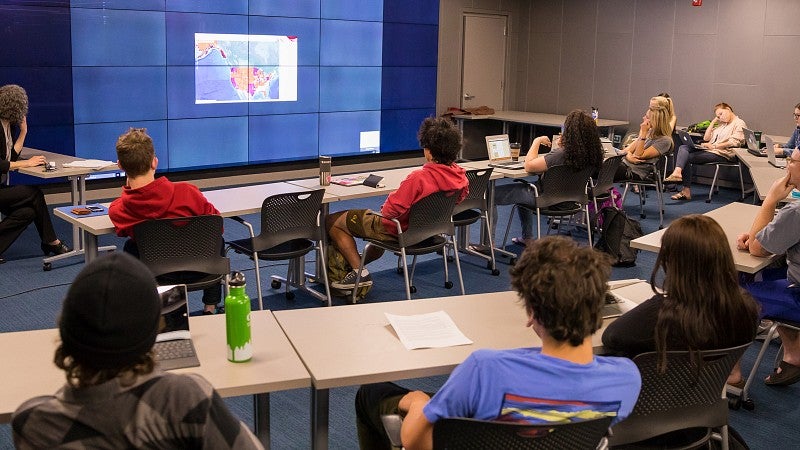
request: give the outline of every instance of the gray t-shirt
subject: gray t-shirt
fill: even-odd
[[[646,139],[644,148],[654,147],[658,151],[659,156],[647,160],[643,163],[639,164],[634,164],[623,158],[623,162],[631,171],[642,179],[647,179],[652,172],[652,166],[644,163],[649,163],[651,164],[657,162],[660,157],[666,154],[670,151],[672,142],[672,136],[662,136],[655,139]]]
[[[778,211],[774,219],[756,234],[756,238],[764,249],[775,255],[786,254],[788,266],[787,277],[790,283],[800,283],[800,232],[800,202],[792,202]]]
[[[563,148],[558,148],[550,151],[550,152],[543,155],[546,164],[548,169],[555,166],[565,164],[565,152]]]

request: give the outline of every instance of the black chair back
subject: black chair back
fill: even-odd
[[[468,181],[468,185],[469,191],[467,197],[461,202],[454,207],[454,217],[464,211],[472,209],[478,209],[484,212],[487,208],[487,204],[485,196],[488,189],[493,168],[485,169],[472,169],[466,171],[466,177]]]
[[[558,165],[548,169],[541,177],[537,186],[539,195],[536,200],[536,206],[541,209],[547,209],[548,207],[564,203],[576,203],[580,205],[584,205],[588,202],[587,189],[587,184],[594,168],[588,167],[578,170],[566,165]]]
[[[667,363],[665,372],[659,370],[659,356],[655,351],[638,355],[633,360],[641,372],[642,386],[639,397],[631,415],[613,427],[609,443],[613,446],[641,441],[675,431],[690,428],[706,428],[727,426],[728,402],[722,395],[730,371],[750,344],[724,349],[692,352],[686,351],[667,351]]]
[[[525,449],[548,450],[579,449],[595,449],[607,433],[612,419],[608,416],[596,419],[569,423],[538,425],[459,418],[440,419],[435,423],[433,431],[433,449],[438,450],[467,450],[502,449],[506,450]]]
[[[398,235],[398,242],[401,247],[409,247],[437,235],[444,234],[453,235],[455,231],[452,219],[453,211],[460,194],[460,189],[451,191],[438,191],[421,199],[411,206],[409,213],[409,224],[407,230]]]
[[[590,193],[592,197],[600,197],[607,194],[614,184],[614,177],[625,155],[617,155],[604,160],[602,164],[596,180],[591,188]]]
[[[304,191],[279,194],[268,197],[262,202],[261,217],[261,227],[259,235],[253,238],[254,247],[255,251],[263,251],[291,240],[298,239],[320,240],[321,230],[317,220],[325,190],[318,189],[313,191]]]
[[[196,272],[206,274],[226,275],[230,270],[229,258],[220,255],[223,248],[223,218],[218,215],[203,215],[198,216],[179,218],[148,220],[135,225],[133,229],[139,253],[139,258],[153,273],[155,277],[175,272]]]

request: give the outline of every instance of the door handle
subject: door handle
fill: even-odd
[[[464,93],[464,99],[467,100],[471,100],[475,98],[475,96],[468,93]]]

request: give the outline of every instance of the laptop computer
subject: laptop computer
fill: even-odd
[[[676,130],[682,144],[686,145],[695,150],[706,150],[705,148],[694,142],[691,136],[687,131],[683,130]]]
[[[607,291],[605,299],[605,302],[602,308],[601,313],[602,317],[606,319],[618,317],[622,315],[623,311],[619,304],[626,302],[623,298],[615,294],[611,291]]]
[[[509,169],[524,169],[524,161],[513,161],[511,157],[511,149],[508,135],[505,134],[501,135],[485,136],[489,161],[489,167],[493,167]]]
[[[188,299],[186,285],[158,286],[162,308],[158,334],[153,348],[158,365],[164,370],[168,370],[200,366],[190,334],[189,323]]]
[[[766,157],[765,144],[756,139],[755,132],[747,128],[743,128],[743,131],[746,143],[746,146],[749,153],[759,157]]]
[[[777,168],[785,169],[787,164],[785,159],[777,160],[775,152],[774,143],[771,137],[767,136],[764,136],[764,140],[766,145],[765,149],[767,158],[769,164]]]

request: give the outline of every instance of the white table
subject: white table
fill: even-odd
[[[43,179],[66,178],[71,182],[71,205],[80,205],[85,203],[86,179],[92,174],[120,170],[116,164],[111,164],[98,170],[87,168],[74,168],[64,167],[63,164],[84,160],[81,158],[25,147],[21,151],[22,158],[28,158],[39,155],[44,156],[48,162],[55,162],[58,169],[51,171],[46,171],[43,166],[20,168],[17,172]],[[51,262],[85,253],[85,244],[81,239],[80,227],[73,225],[73,248],[71,252],[43,258],[43,269],[49,271],[52,267]],[[115,246],[110,246],[105,250],[113,250]]]
[[[275,311],[274,315],[312,376],[312,441],[314,449],[326,449],[328,445],[328,406],[329,388],[448,374],[472,352],[482,348],[503,349],[541,346],[541,339],[526,325],[527,319],[523,305],[514,291],[359,305],[331,308]],[[384,315],[385,312],[406,315],[434,312],[441,310],[447,312],[462,332],[474,343],[455,347],[408,350],[402,345]],[[602,349],[601,331],[592,337],[595,350]],[[628,287],[633,293],[647,291],[640,286]],[[631,301],[637,295],[630,294]]]
[[[760,208],[759,206],[734,202],[703,214],[716,220],[725,232],[732,254],[737,271],[748,273],[756,273],[770,264],[778,256],[762,257],[753,256],[747,251],[738,250],[736,242],[738,235],[749,231],[751,225]],[[664,228],[631,241],[631,247],[658,253],[660,251],[662,237],[668,228]]]
[[[192,336],[200,363],[199,367],[174,370],[178,373],[195,372],[206,378],[222,397],[249,395],[254,395],[255,431],[265,448],[269,448],[269,392],[310,387],[310,376],[270,311],[253,311],[251,318],[254,355],[252,361],[245,363],[232,363],[227,360],[227,348],[225,342],[225,315],[190,317],[190,324]],[[52,360],[59,336],[57,328],[18,332],[0,333],[0,358],[4,366],[4,379],[0,386],[0,422],[10,422],[13,411],[22,403],[31,397],[55,393],[66,381],[64,372],[56,367]]]

